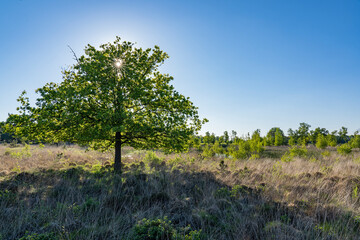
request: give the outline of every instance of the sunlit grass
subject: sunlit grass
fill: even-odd
[[[157,222],[171,227],[178,234],[183,234],[182,240],[193,231],[195,236],[204,239],[355,239],[359,234],[360,198],[359,200],[360,173],[359,152],[355,151],[352,155],[342,156],[333,149],[320,150],[309,148],[306,155],[300,157],[294,156],[291,161],[281,161],[281,156],[289,150],[285,147],[267,148],[260,158],[249,160],[237,160],[222,156],[204,159],[199,152],[193,151],[183,154],[172,154],[168,155],[155,151],[140,151],[125,147],[123,154],[123,174],[119,177],[112,172],[113,152],[101,153],[74,146],[61,147],[47,146],[21,146],[16,148],[0,145],[0,220],[0,236],[4,239],[18,239],[24,236],[30,236],[48,239],[133,239],[144,230],[142,226],[147,226],[142,219],[149,219],[148,224]]]

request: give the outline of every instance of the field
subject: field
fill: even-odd
[[[360,239],[360,152],[356,148],[348,156],[339,155],[334,147],[320,150],[308,145],[306,155],[286,160],[280,158],[288,151],[288,147],[267,147],[260,157],[255,159],[237,160],[218,155],[207,159],[194,149],[188,153],[167,155],[157,151],[140,151],[129,148],[123,149],[123,175],[115,175],[112,171],[113,152],[100,153],[75,146],[45,146],[31,145],[12,147],[2,144],[0,150],[0,239],[157,239],[198,239]]]

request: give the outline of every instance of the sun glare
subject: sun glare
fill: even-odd
[[[123,63],[124,62],[120,59],[115,59],[115,67],[119,69],[122,67]]]

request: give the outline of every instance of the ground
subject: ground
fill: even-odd
[[[0,220],[0,239],[157,239],[143,237],[151,231],[158,233],[164,230],[162,234],[156,235],[160,239],[360,239],[360,152],[355,150],[352,154],[345,156],[339,155],[335,149],[318,150],[313,147],[308,147],[306,155],[281,160],[281,156],[288,151],[288,147],[268,147],[259,159],[239,160],[218,156],[205,158],[195,150],[188,153],[166,155],[158,151],[140,151],[129,148],[123,149],[124,173],[120,176],[112,172],[113,152],[101,153],[74,146],[41,146],[37,145],[13,146],[1,144],[0,149]]]

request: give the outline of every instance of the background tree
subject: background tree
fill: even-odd
[[[326,136],[329,134],[329,131],[324,128],[317,127],[315,130],[311,130],[310,132],[310,136],[309,136],[311,143],[315,144],[317,143],[317,139],[319,139],[323,140],[323,138],[319,138],[319,135]]]
[[[290,128],[288,130],[288,136],[289,138],[288,143],[291,147],[292,146],[296,144],[296,135],[295,131]]]
[[[311,126],[312,125],[310,125],[306,123],[300,123],[300,125],[298,129],[295,134],[297,138],[297,143],[304,144],[304,145],[308,143],[309,139],[309,130]]]
[[[203,142],[206,144],[210,144],[212,142],[212,138],[210,133],[208,130],[205,134],[205,136],[203,138]]]
[[[232,142],[236,141],[237,137],[237,132],[234,130],[232,130],[231,136],[231,140]]]
[[[280,128],[276,127],[274,127],[270,129],[266,136],[266,141],[267,145],[271,145],[270,146],[274,145],[279,146],[283,144],[284,143],[284,139],[285,137],[283,132]],[[276,135],[277,137],[277,142],[276,139]]]
[[[224,135],[223,135],[225,143],[227,144],[229,141],[229,136],[228,131],[224,131]]]
[[[18,142],[18,141],[13,135],[6,132],[5,133],[5,128],[6,122],[0,122],[0,142],[4,142],[8,143],[13,142]]]
[[[280,146],[284,144],[284,135],[283,131],[279,128],[277,128],[275,132],[275,138],[274,145],[276,146]]]
[[[348,129],[346,127],[342,126],[340,130],[338,131],[339,139],[338,138],[338,143],[345,143],[349,141],[349,137],[347,136],[348,132]]]
[[[169,56],[157,46],[152,49],[135,48],[132,42],[121,42],[118,36],[114,43],[102,44],[99,50],[89,44],[85,49],[85,54],[77,59],[77,63],[63,73],[63,83],[49,83],[36,91],[40,95],[36,103],[36,107],[31,107],[28,100],[23,93],[18,100],[21,104],[18,115],[13,114],[9,116],[7,127],[9,131],[21,136],[25,136],[29,139],[47,142],[53,142],[66,141],[90,146],[96,149],[107,149],[115,146],[115,159],[114,168],[116,172],[121,172],[121,146],[126,145],[141,149],[157,148],[178,151],[184,150],[191,136],[197,132],[205,121],[199,119],[197,109],[188,98],[175,91],[173,86],[169,84],[173,78],[167,74],[160,73],[158,68]]]

